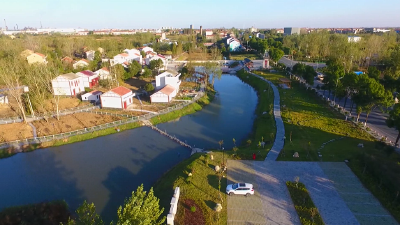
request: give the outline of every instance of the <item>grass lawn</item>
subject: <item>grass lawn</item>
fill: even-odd
[[[193,224],[227,224],[227,207],[225,190],[227,183],[226,173],[221,177],[220,186],[221,193],[219,190],[219,177],[214,169],[216,165],[221,165],[223,156],[221,152],[213,152],[210,154],[203,154],[197,153],[180,163],[165,174],[157,182],[154,186],[155,195],[160,199],[160,204],[164,209],[164,215],[168,214],[170,203],[175,187],[180,187],[180,196],[178,206],[178,210],[174,221],[176,225]],[[199,217],[196,216],[197,221],[193,221],[195,217],[190,210],[187,202],[194,202],[196,206],[196,212],[201,211],[203,215],[203,221],[199,221]],[[221,203],[222,197],[222,210],[219,214],[213,210],[217,203]],[[229,156],[225,154],[225,162]],[[210,160],[210,155],[213,155],[214,159]],[[193,173],[191,177],[188,176],[189,173]]]
[[[242,53],[234,54],[236,53],[231,53],[230,57],[228,58],[231,60],[243,60],[245,58],[249,58],[251,60],[255,60],[262,59],[262,58],[259,54],[251,53]]]
[[[239,158],[244,159],[252,159],[252,153],[257,153],[257,159],[264,160],[269,150],[272,146],[274,139],[276,130],[275,125],[275,121],[273,115],[273,92],[268,83],[259,80],[260,79],[253,76],[249,75],[242,70],[239,70],[236,75],[243,81],[247,83],[253,87],[257,92],[258,98],[258,102],[257,107],[255,112],[256,118],[253,125],[253,129],[248,138],[242,145],[238,147],[237,154]],[[259,142],[262,142],[263,140],[266,144],[263,148],[259,147]]]
[[[400,155],[394,152],[394,149],[382,143],[376,141],[367,133],[349,121],[344,121],[343,115],[330,107],[313,92],[307,90],[297,82],[292,82],[292,89],[280,90],[282,118],[285,126],[286,143],[278,159],[284,161],[340,161],[349,160],[348,165],[361,181],[374,195],[389,212],[400,222],[400,201],[399,197],[400,185]],[[276,73],[275,74],[260,72],[257,73],[277,84],[280,77],[285,77],[284,75]],[[299,158],[294,158],[293,153],[299,152]],[[326,144],[321,150],[322,144],[332,140],[336,140]],[[364,148],[357,147],[358,143],[363,143]],[[318,156],[320,153],[322,157]]]
[[[304,184],[303,184],[299,182],[293,182],[288,181],[286,184],[298,215],[300,218],[300,222],[304,225],[312,224],[319,225],[323,225],[324,223],[307,190]]]

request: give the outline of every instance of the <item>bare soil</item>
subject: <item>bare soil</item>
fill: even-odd
[[[41,120],[32,122],[32,123],[36,128],[38,136],[42,136],[51,135],[55,134],[68,132],[76,130],[81,129],[92,127],[98,125],[107,123],[123,119],[123,118],[115,116],[105,115],[98,115],[93,113],[84,112],[80,113],[76,113],[60,117],[60,120],[56,120],[55,118],[50,118],[47,123],[45,120]]]
[[[61,98],[59,101],[59,110],[69,109],[78,107],[89,104],[90,103],[80,101],[78,98],[72,97],[67,97],[65,98]],[[55,112],[56,110],[54,103],[53,105],[54,100],[52,99],[48,99],[43,103],[45,110],[52,112]]]
[[[147,78],[141,79],[134,77],[136,78],[131,78],[125,81],[126,82],[121,85],[124,86],[134,91],[136,91],[145,86],[147,83],[151,83],[153,79],[151,78]]]
[[[205,223],[205,221],[203,213],[201,208],[196,204],[194,200],[190,199],[184,199],[182,203],[182,204],[184,208],[184,223],[182,224],[189,225],[204,225]],[[193,212],[191,211],[191,207],[195,207],[195,212]]]
[[[7,104],[0,104],[0,117],[3,118],[10,117],[14,117],[18,116],[16,112]]]
[[[23,123],[15,123],[11,124],[4,124],[0,125],[0,142],[6,142],[23,139],[30,138],[34,137],[33,136],[32,128],[27,124]]]

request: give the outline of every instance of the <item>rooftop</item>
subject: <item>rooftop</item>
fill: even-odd
[[[79,76],[73,73],[69,73],[60,75],[62,77],[69,80],[73,80],[77,78],[79,78]]]
[[[172,86],[168,84],[169,85],[167,85],[159,91],[163,93],[165,93],[163,94],[169,95],[176,90],[175,89],[173,86]]]
[[[125,87],[120,86],[118,87],[110,90],[113,92],[121,96],[125,95],[131,92],[131,90]]]
[[[80,73],[87,76],[91,76],[96,75],[94,72],[87,70],[82,71],[78,72]]]

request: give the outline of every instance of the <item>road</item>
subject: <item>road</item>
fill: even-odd
[[[300,61],[293,61],[285,57],[283,57],[277,62],[285,64],[287,68],[288,67],[292,67],[297,63]],[[301,62],[307,65],[309,65],[315,68],[316,69],[326,67],[326,64],[324,63],[317,63],[305,62]]]

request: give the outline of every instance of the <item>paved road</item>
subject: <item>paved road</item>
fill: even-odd
[[[285,64],[287,68],[288,67],[292,67],[297,63],[300,61],[293,61],[285,57],[283,57],[277,62]],[[317,63],[305,62],[301,62],[307,65],[309,65],[315,68],[316,69],[326,67],[326,64],[324,63]]]

